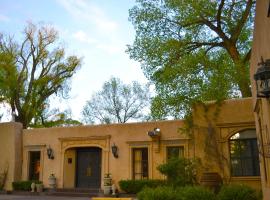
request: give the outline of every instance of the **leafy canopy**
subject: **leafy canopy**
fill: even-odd
[[[49,100],[52,95],[59,95],[64,98],[68,93],[69,89],[69,80],[81,65],[81,59],[75,56],[66,56],[64,48],[57,42],[58,38],[58,32],[52,27],[44,25],[39,25],[39,26],[29,23],[25,28],[23,32],[23,37],[21,41],[17,42],[9,36],[2,34],[0,38],[0,94],[1,99],[10,105],[13,114],[15,114],[15,120],[22,123],[24,128],[27,128],[33,119],[37,118],[44,109]]]
[[[103,84],[102,90],[94,94],[84,107],[82,113],[85,123],[107,123],[105,124],[114,123],[125,123],[130,120],[142,120],[146,119],[146,115],[147,109],[149,105],[150,98],[148,86],[143,87],[139,83],[135,81],[131,84],[126,84],[122,83],[120,79],[113,77],[108,81]]]
[[[127,50],[131,58],[141,62],[145,75],[156,85],[157,97],[153,100],[152,107],[152,112],[155,117],[160,119],[169,116],[173,116],[178,118],[184,115],[194,101],[201,100],[201,101],[228,98],[238,96],[246,97],[251,95],[249,78],[249,61],[251,50],[252,30],[253,24],[255,0],[191,0],[187,1],[183,0],[137,0],[135,5],[130,11],[129,18],[133,24],[136,31],[136,37],[133,45],[129,45]]]

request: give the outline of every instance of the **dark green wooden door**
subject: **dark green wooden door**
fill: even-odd
[[[76,187],[81,188],[100,188],[101,182],[101,149],[99,148],[83,148],[77,150],[77,170]]]

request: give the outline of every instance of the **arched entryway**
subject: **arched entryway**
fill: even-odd
[[[102,166],[102,149],[98,147],[74,147],[66,150],[64,154],[64,168],[63,172],[64,178],[64,188],[101,188]]]

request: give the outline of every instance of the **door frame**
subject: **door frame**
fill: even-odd
[[[92,152],[90,151],[86,151],[92,149],[97,149],[98,151],[94,152],[98,154],[100,163],[99,162],[100,167],[99,171],[100,171],[99,183],[99,187],[98,185],[97,188],[101,188],[102,180],[102,168],[103,158],[102,154],[103,154],[102,148],[98,147],[79,147],[77,148],[76,149],[76,154],[75,152],[76,157],[75,174],[74,184],[75,188],[79,188],[78,185],[78,163],[79,165],[78,158],[78,153],[81,149],[81,152]]]
[[[109,169],[110,141],[111,136],[109,135],[105,135],[103,136],[98,136],[78,137],[68,137],[58,138],[61,148],[60,152],[61,156],[60,166],[59,183],[59,187],[64,188],[64,171],[65,153],[67,149],[74,148],[93,147],[97,147],[103,150],[101,154],[102,158],[101,165],[101,177],[102,177],[107,173],[109,173]],[[103,179],[101,179],[101,183],[100,188],[103,189]]]

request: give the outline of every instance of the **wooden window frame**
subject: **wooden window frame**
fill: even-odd
[[[140,179],[139,180],[145,179],[149,179],[149,156],[148,147],[141,147],[139,148],[132,148],[132,179],[135,180],[136,176],[137,175],[141,175]],[[136,173],[135,170],[135,151],[141,151],[142,153],[142,157],[141,164],[142,172],[140,173]],[[143,153],[146,153],[147,159],[143,160]],[[146,167],[143,165],[146,164]],[[145,162],[147,163],[144,163]]]

